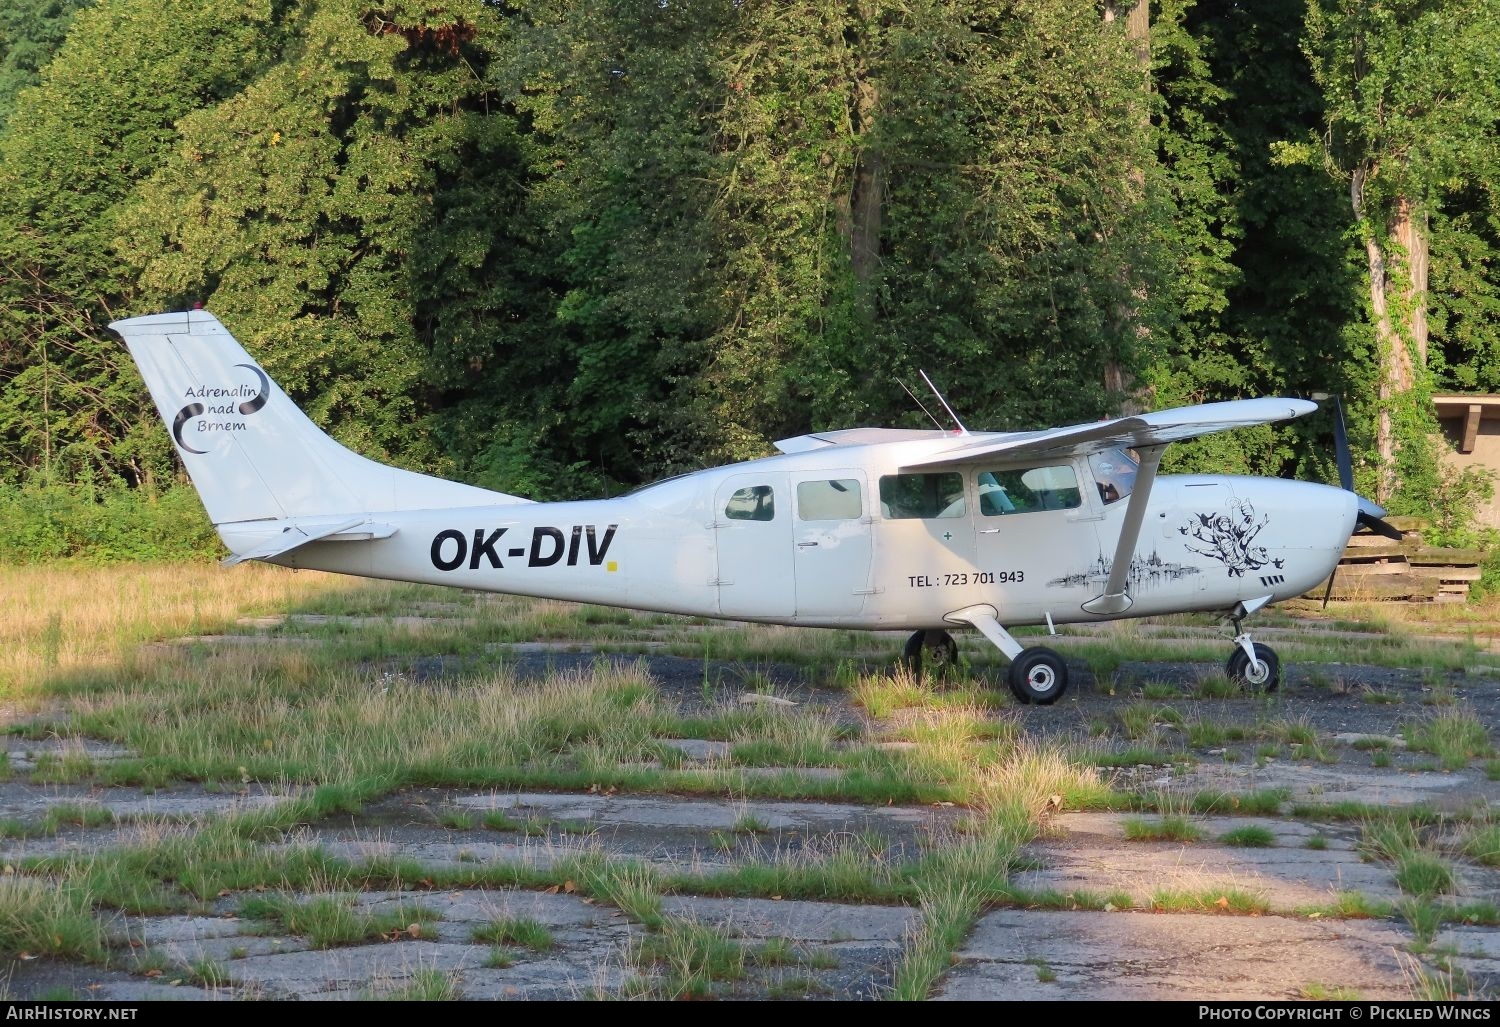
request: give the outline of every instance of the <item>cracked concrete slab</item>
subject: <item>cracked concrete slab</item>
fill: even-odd
[[[504,835],[485,831],[457,832],[408,827],[352,828],[327,828],[315,827],[299,831],[282,844],[288,847],[318,846],[332,856],[357,864],[386,859],[409,859],[430,867],[453,867],[502,863],[519,864],[540,868],[551,867],[566,857],[594,848],[582,840],[571,842],[567,836],[510,840]]]
[[[1355,850],[1354,839],[1342,836],[1322,850],[1307,849],[1306,840],[1321,832],[1314,825],[1263,818],[1196,817],[1189,820],[1205,835],[1202,842],[1126,841],[1125,825],[1133,819],[1151,822],[1152,816],[1089,813],[1060,815],[1052,820],[1048,834],[1025,849],[1041,866],[1015,875],[1013,881],[1027,891],[1085,892],[1098,896],[1128,893],[1136,906],[1147,906],[1161,891],[1199,893],[1215,890],[1243,892],[1262,899],[1275,911],[1330,904],[1340,891],[1358,891],[1374,901],[1396,902],[1401,896],[1388,865],[1362,862]],[[1278,839],[1275,847],[1231,847],[1214,841],[1228,831],[1247,826],[1265,827]]]
[[[809,942],[858,942],[890,945],[897,948],[919,928],[922,916],[917,910],[906,907],[831,903],[794,900],[735,899],[683,896],[663,898],[662,909],[666,914],[719,926],[735,936],[760,939],[775,938]]]
[[[835,803],[752,800],[728,802],[722,800],[531,792],[527,793],[495,793],[455,796],[451,803],[466,809],[504,812],[522,818],[540,816],[559,821],[582,821],[601,826],[708,829],[732,829],[752,816],[766,829],[840,831],[867,825],[925,826],[939,823],[939,811],[928,807],[875,807]]]
[[[32,739],[10,735],[0,736],[0,748],[5,754],[5,764],[13,773],[30,774],[40,766],[49,763],[82,762],[88,764],[135,758],[138,754],[128,748],[109,742],[79,736]]]
[[[252,986],[269,997],[307,999],[333,992],[343,997],[355,997],[365,990],[375,993],[389,992],[409,983],[420,971],[431,970],[448,973],[482,968],[489,946],[408,940],[320,950],[308,950],[252,956],[229,960],[223,967],[236,986]]]
[[[242,792],[208,791],[201,788],[172,788],[149,792],[135,788],[96,788],[85,785],[47,785],[13,781],[0,784],[0,816],[28,821],[42,818],[53,808],[67,806],[107,812],[117,819],[142,818],[195,818],[207,815],[220,815],[261,808],[295,797],[295,791],[282,792],[267,790],[253,784]]]
[[[1216,915],[999,910],[982,917],[958,954],[958,964],[940,986],[937,998],[952,1000],[1064,1000],[1147,1001],[1191,998],[1209,1000],[1290,999],[1304,997],[1304,989],[1349,989],[1365,1000],[1412,998],[1409,958],[1399,955],[1411,937],[1388,923]]]
[[[1328,803],[1345,802],[1399,806],[1430,805],[1441,809],[1470,807],[1478,797],[1492,805],[1500,801],[1500,782],[1489,782],[1482,770],[1471,768],[1451,772],[1387,770],[1365,767],[1344,768],[1301,761],[1275,760],[1260,766],[1227,763],[1197,764],[1184,771],[1157,770],[1145,775],[1135,787],[1181,794],[1207,790],[1238,792],[1285,788],[1293,802]]]

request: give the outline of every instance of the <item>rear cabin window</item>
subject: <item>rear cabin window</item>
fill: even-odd
[[[800,520],[844,520],[857,519],[862,516],[862,504],[859,481],[854,479],[806,481],[797,483],[797,515]]]
[[[1046,510],[1062,510],[1078,508],[1082,503],[1076,473],[1071,465],[1050,465],[1030,468],[981,472],[976,479],[981,514],[988,516],[997,516]]]
[[[880,499],[883,516],[892,519],[929,519],[963,517],[966,513],[963,479],[957,472],[941,473],[919,473],[882,476],[880,480]]]
[[[774,519],[774,495],[772,487],[767,485],[758,485],[739,489],[729,498],[724,513],[726,518],[731,520],[770,521]]]

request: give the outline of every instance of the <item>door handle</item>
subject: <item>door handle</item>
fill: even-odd
[[[999,528],[995,528],[993,529],[983,529],[979,532],[982,534],[993,534],[1001,532]]]
[[[801,548],[816,547],[819,543],[815,541],[808,542],[802,542],[798,543],[798,547]]]

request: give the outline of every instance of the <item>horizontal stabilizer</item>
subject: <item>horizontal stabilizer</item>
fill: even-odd
[[[221,562],[222,566],[228,567],[252,560],[268,560],[315,541],[359,541],[391,537],[398,530],[389,525],[372,523],[368,518],[361,516],[330,522],[307,522],[283,524],[279,533],[263,544],[245,552],[232,555]]]

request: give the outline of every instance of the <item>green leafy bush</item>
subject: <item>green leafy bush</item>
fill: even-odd
[[[36,563],[64,559],[77,559],[101,563],[142,561],[214,559],[224,552],[193,489],[182,484],[162,491],[76,484],[31,482],[23,484],[0,483],[0,563]]]

